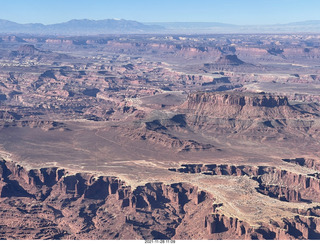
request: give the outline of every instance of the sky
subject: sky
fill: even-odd
[[[0,19],[4,19],[20,23],[38,23],[49,24],[65,22],[74,19],[91,19],[95,20],[116,18],[120,19],[133,20],[141,22],[217,22],[242,25],[269,24],[281,24],[309,20],[320,20],[320,0],[0,0]]]

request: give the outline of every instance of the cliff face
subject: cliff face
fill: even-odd
[[[236,54],[242,59],[250,61],[252,60],[267,61],[275,61],[280,60],[278,61],[289,59],[289,60],[293,60],[298,56],[303,59],[306,60],[317,60],[319,57],[319,49],[317,48],[290,47],[281,49],[281,48],[275,49],[277,48],[267,48],[247,47],[240,46],[236,47]]]
[[[276,110],[279,112],[285,109],[290,109],[289,106],[288,99],[283,96],[275,96],[268,94],[241,93],[233,92],[235,93],[220,93],[218,92],[214,93],[210,93],[200,92],[198,93],[190,94],[186,103],[181,106],[187,109],[193,110],[197,113],[208,114],[219,116],[219,115],[230,116],[243,111],[248,112],[254,113],[255,112],[258,116],[258,111],[262,110],[266,111],[269,109],[271,113],[274,112],[270,109]],[[218,112],[224,109],[227,110],[220,114]]]
[[[119,127],[119,131],[125,138],[129,138],[133,140],[142,140],[181,152],[198,151],[215,151],[220,149],[212,142],[197,138],[196,140],[190,136],[193,133],[203,133],[210,136],[218,136],[247,139],[248,140],[270,140],[289,137],[295,140],[307,137],[319,137],[319,126],[316,122],[316,117],[312,111],[309,112],[290,105],[287,97],[262,93],[222,92],[198,92],[188,95],[187,100],[182,104],[171,109],[176,111],[174,116],[170,118],[161,118],[148,121],[142,121],[137,128],[128,126],[125,128]]]
[[[186,58],[196,60],[209,60],[216,59],[221,55],[221,51],[219,48],[203,46],[196,46],[176,44],[162,43],[124,43],[116,41],[109,41],[105,47],[108,50],[117,51],[135,54],[139,53],[152,54],[152,55],[165,56],[175,59]]]
[[[320,201],[319,195],[320,191],[320,180],[318,175],[303,175],[294,173],[286,170],[265,166],[251,166],[243,165],[239,166],[231,165],[222,165],[210,164],[206,165],[198,164],[193,164],[189,165],[182,165],[182,168],[174,169],[169,170],[186,173],[202,173],[206,175],[218,175],[241,176],[245,175],[250,177],[250,179],[258,182],[259,186],[256,190],[260,193],[275,198],[277,198],[282,201],[295,202]]]
[[[224,55],[219,58],[216,62],[216,64],[221,65],[240,65],[245,63],[236,56],[238,55],[234,55],[234,54],[232,55]]]
[[[259,193],[266,195],[270,197],[277,198],[281,201],[294,202],[319,202],[320,181],[318,175],[303,175],[267,166],[225,165],[209,164],[205,165],[201,164],[187,164],[177,169],[169,169],[173,171],[185,173],[212,175],[247,176],[252,180],[257,181],[259,185],[256,189]],[[320,223],[318,206],[306,210],[294,209],[298,215],[293,218],[283,218],[281,222],[270,221],[270,224],[263,223],[258,229],[254,229],[248,224],[236,218],[226,216],[221,212],[219,208],[222,204],[213,204],[213,213],[205,217],[205,227],[208,233],[223,239],[227,239],[231,237],[235,239],[242,237],[246,239],[318,239],[320,236],[318,224]]]
[[[254,227],[238,218],[225,215],[220,208],[223,204],[216,201],[214,196],[187,183],[176,183],[168,185],[161,183],[149,183],[134,189],[116,177],[100,176],[84,173],[70,174],[67,170],[58,168],[47,168],[27,170],[16,164],[0,161],[0,215],[2,220],[0,237],[8,239],[317,239],[319,235],[319,223],[320,211],[316,207],[305,210],[296,209],[298,215],[292,219],[285,219],[278,223],[263,223],[258,227]],[[214,174],[228,175],[249,175],[254,180],[259,180],[260,175],[262,184],[267,184],[264,175],[271,175],[273,180],[279,178],[288,184],[299,185],[304,184],[307,180],[300,176],[290,175],[286,172],[270,168],[241,166],[211,165],[186,165],[177,171],[188,173],[203,172]],[[315,184],[310,182],[303,187],[315,189]],[[287,201],[300,201],[290,195]],[[303,191],[300,196],[305,197]]]
[[[286,135],[292,134],[302,136],[310,131],[313,136],[318,136],[317,129],[317,125],[313,122],[315,118],[312,113],[304,112],[300,112],[300,110],[289,104],[287,97],[283,96],[260,93],[221,92],[197,92],[189,95],[187,101],[179,107],[179,111],[186,114],[186,122],[189,127],[198,130],[202,130],[211,133],[235,134],[244,136],[260,138],[276,136],[279,138],[279,133]]]
[[[304,167],[310,168],[319,171],[320,169],[320,162],[319,162],[316,160],[309,158],[297,158],[293,159],[283,159],[283,161],[290,163],[296,164],[301,166]]]
[[[180,183],[168,185],[161,183],[153,183],[138,187],[134,190],[116,177],[99,176],[83,173],[70,174],[66,170],[57,168],[47,168],[26,170],[18,165],[1,161],[0,166],[0,213],[2,221],[2,230],[0,237],[8,239],[169,239],[174,237],[176,229],[189,213],[190,208],[193,212],[202,207],[210,210],[210,206],[214,198],[209,194],[200,190],[190,184]]]

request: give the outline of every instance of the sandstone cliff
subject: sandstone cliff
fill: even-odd
[[[217,202],[214,196],[187,183],[176,183],[168,185],[161,183],[149,183],[133,189],[120,179],[115,177],[101,176],[84,173],[70,173],[66,169],[56,168],[26,169],[16,164],[0,161],[0,213],[2,220],[0,237],[8,239],[315,239],[319,237],[319,208],[311,208],[305,211],[296,209],[298,215],[292,219],[285,219],[281,222],[263,223],[258,227],[252,226],[238,218],[225,215],[220,209],[221,203]],[[244,166],[240,167],[219,165],[186,165],[177,171],[190,172],[210,172],[219,174],[240,175],[246,174],[254,177],[266,174],[274,174],[272,178],[285,176],[283,180],[290,184],[299,184],[305,180],[300,177],[290,176],[286,177],[288,173],[271,168],[251,167]],[[314,188],[312,183],[309,188]]]
[[[279,138],[279,133],[285,135],[291,135],[294,137],[305,137],[311,135],[317,137],[319,136],[317,124],[314,122],[316,118],[312,112],[301,111],[300,109],[289,104],[287,97],[262,93],[221,92],[197,92],[189,95],[187,101],[179,107],[178,112],[186,114],[186,124],[195,130],[206,131],[206,133],[216,133],[220,134],[224,133],[231,136],[233,134],[241,135],[247,138],[251,137],[260,138],[272,137]]]

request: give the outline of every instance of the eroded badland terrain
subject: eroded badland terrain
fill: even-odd
[[[0,36],[0,157],[0,238],[5,239],[320,239],[320,105],[320,35],[237,35],[183,36],[147,35],[79,37]]]

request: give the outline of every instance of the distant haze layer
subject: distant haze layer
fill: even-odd
[[[131,20],[117,19],[94,20],[84,19],[80,20],[71,20],[66,22],[48,25],[44,25],[39,23],[25,24],[21,24],[6,20],[0,20],[0,33],[15,34],[23,33],[24,34],[33,34],[70,35],[85,35],[108,34],[143,34],[147,33],[162,34],[201,34],[224,33],[310,33],[320,33],[320,20],[308,21],[277,25],[235,25],[216,22],[153,22],[143,23]]]

